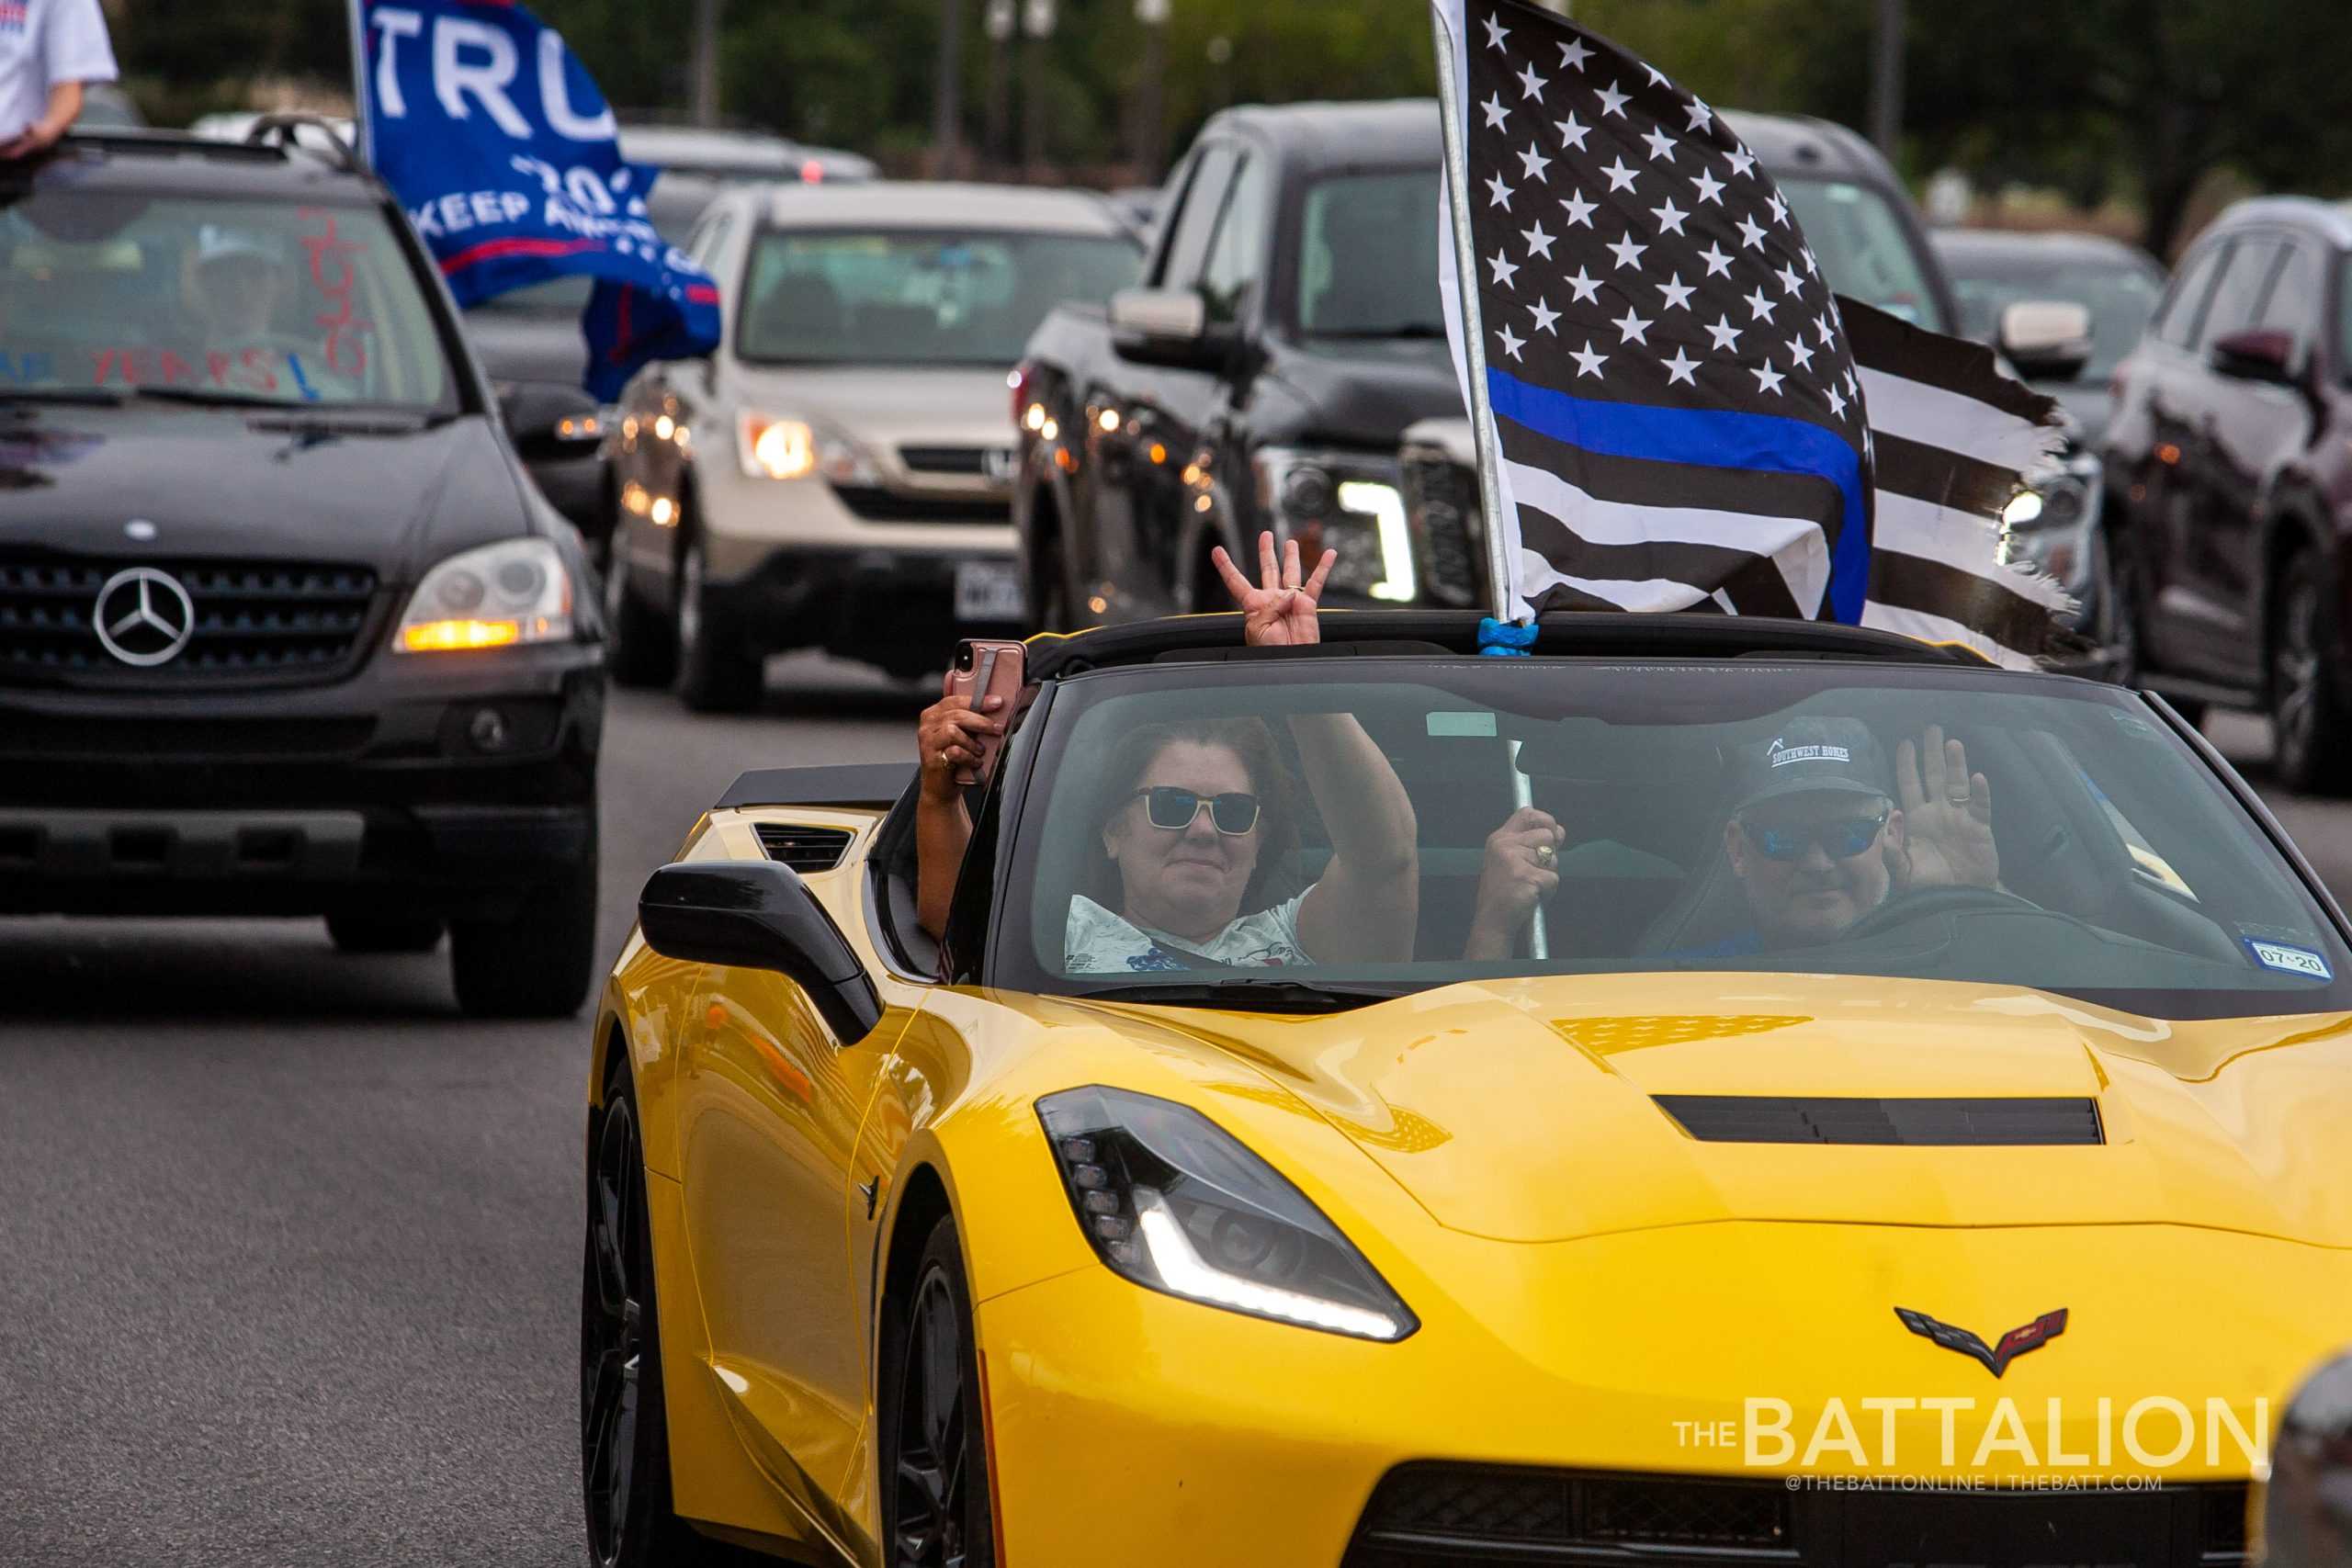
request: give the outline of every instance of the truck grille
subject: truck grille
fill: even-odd
[[[134,561],[53,554],[0,553],[0,683],[94,685],[145,689],[317,682],[338,678],[359,662],[378,584],[374,573],[362,566],[272,561]],[[178,583],[196,613],[185,646],[164,661],[145,668],[122,661],[107,651],[98,635],[94,611],[108,581],[130,565],[152,566]]]
[[[1793,1568],[1880,1568],[1892,1562],[1939,1560],[2015,1566],[2028,1562],[2133,1562],[2141,1568],[2215,1568],[2244,1562],[2247,1488],[2242,1483],[2167,1484],[2161,1490],[2098,1494],[2064,1491],[1788,1489],[1783,1481],[1624,1474],[1425,1461],[1401,1465],[1381,1480],[1363,1513],[1342,1568],[1463,1568],[1640,1562],[1650,1568],[1778,1563]],[[1949,1558],[1922,1558],[1930,1542]]]
[[[1482,603],[1481,589],[1485,577],[1482,508],[1475,472],[1440,455],[1416,453],[1402,462],[1402,486],[1408,525],[1427,600],[1434,604],[1467,608]]]

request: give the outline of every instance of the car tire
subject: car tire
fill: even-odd
[[[2334,576],[2309,549],[2293,554],[2275,580],[2275,604],[2269,638],[2269,705],[2274,729],[2274,772],[2286,787],[2302,794],[2335,794],[2347,785],[2347,728],[2352,719],[2335,668],[2341,646],[2334,599]]]
[[[467,1015],[481,1018],[559,1018],[575,1013],[589,992],[595,939],[597,877],[596,837],[592,830],[579,862],[532,891],[510,918],[501,920],[458,920],[451,925],[451,971],[458,1003]]]
[[[580,1476],[590,1560],[598,1568],[708,1568],[731,1557],[691,1530],[673,1512],[660,1342],[660,1324],[637,1107],[624,1075],[608,1090],[592,1128],[582,1277]]]
[[[1034,555],[1034,581],[1031,587],[1032,631],[1041,633],[1065,633],[1077,629],[1073,600],[1069,587],[1067,561],[1058,534],[1049,531],[1037,536]]]
[[[616,539],[609,548],[604,581],[607,671],[614,682],[625,687],[644,688],[664,686],[674,678],[678,652],[673,624],[647,604],[636,590],[627,556]]]
[[[967,1568],[992,1568],[995,1547],[987,1450],[971,1304],[957,1231],[952,1216],[943,1216],[930,1231],[906,1291],[889,1300],[883,1327],[879,1366],[878,1455],[885,1562],[926,1567],[959,1561]],[[951,1359],[957,1383],[953,1391],[933,1390],[930,1383]]]
[[[438,916],[342,913],[328,915],[325,922],[329,937],[339,953],[356,954],[426,953],[437,947],[445,931],[445,923]]]
[[[700,539],[690,539],[681,560],[677,603],[677,662],[674,689],[681,701],[692,711],[712,713],[738,713],[755,706],[763,693],[763,661],[741,645],[737,629],[715,613],[707,589],[707,566]]]

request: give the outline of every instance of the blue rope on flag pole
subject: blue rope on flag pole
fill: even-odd
[[[1503,621],[1488,616],[1481,619],[1478,630],[1478,653],[1485,657],[1530,657],[1529,651],[1536,641],[1539,628],[1532,620],[1523,625]]]

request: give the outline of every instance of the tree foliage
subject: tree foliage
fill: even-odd
[[[2336,114],[2342,62],[2352,58],[2352,5],[2285,0],[2069,0],[2022,10],[2010,0],[1913,0],[1908,8],[1905,169],[1915,176],[1952,163],[1984,182],[2054,185],[2084,202],[2119,194],[2142,204],[2151,249],[2172,247],[2198,182],[2221,165],[2269,187],[2335,193],[2352,184],[2352,118]],[[983,0],[727,0],[721,27],[722,98],[729,118],[887,155],[915,152],[929,141],[942,6],[963,6],[965,138],[978,144],[997,58],[982,29]],[[1166,39],[1165,146],[1181,149],[1205,117],[1229,103],[1426,95],[1434,89],[1429,12],[1419,0],[1173,0]],[[1575,0],[1573,14],[1721,106],[1815,114],[1860,125],[1867,110],[1876,0]],[[296,75],[348,79],[343,6],[327,0],[259,0],[240,8],[121,0],[113,21],[123,64],[153,110],[171,118],[240,100],[249,80]],[[1048,158],[1082,164],[1114,164],[1125,152],[1146,48],[1132,0],[1061,0],[1042,76]],[[675,113],[687,100],[689,0],[536,0],[537,12],[563,31],[615,102],[629,110]],[[1015,51],[1011,125],[1019,127],[1027,77]]]

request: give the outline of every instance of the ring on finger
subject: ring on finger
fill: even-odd
[[[1535,864],[1540,868],[1550,869],[1556,862],[1556,853],[1550,844],[1540,844],[1535,847],[1532,857]]]

